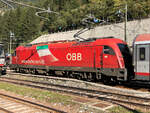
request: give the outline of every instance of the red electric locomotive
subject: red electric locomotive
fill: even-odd
[[[96,79],[102,79],[106,84],[106,82],[119,80],[123,81],[127,81],[130,77],[130,73],[133,67],[132,66],[132,58],[126,43],[122,40],[110,37],[106,37],[104,38],[92,38],[82,41],[67,41],[51,42],[43,44],[39,44],[24,46],[20,46],[16,49],[15,53],[12,57],[12,61],[11,68],[17,70],[15,71],[28,72],[35,73],[38,71],[43,71],[47,73],[45,74],[49,74],[52,73],[56,71],[60,71],[66,76],[71,76],[75,77],[79,79],[89,79],[87,80]]]

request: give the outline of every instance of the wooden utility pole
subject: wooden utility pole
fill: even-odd
[[[9,51],[10,49],[9,53],[11,54],[11,50],[12,46],[11,48],[12,42],[13,37],[14,39],[14,33],[10,31],[10,47]]]
[[[124,39],[127,43],[127,9],[128,11],[127,7],[127,3],[126,2],[125,9],[125,18],[124,22],[125,20],[124,25]]]

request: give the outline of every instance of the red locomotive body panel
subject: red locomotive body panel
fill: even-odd
[[[93,41],[76,42],[76,41],[69,42],[57,43],[40,44],[29,46],[21,46],[16,49],[16,56],[12,56],[12,64],[14,67],[19,65],[20,67],[27,68],[39,68],[53,70],[73,71],[92,72],[97,72],[97,70],[101,72],[103,72],[107,75],[111,76],[111,75],[107,73],[107,69],[112,70],[114,74],[113,76],[115,76],[116,72],[122,77],[125,78],[124,76],[125,72],[120,72],[121,70],[125,71],[125,66],[123,57],[121,52],[117,44],[121,44],[126,45],[126,43],[121,40],[113,38],[106,38],[104,39],[97,39]],[[117,70],[119,71],[115,71],[116,70]]]
[[[119,56],[121,56],[121,53],[119,52],[114,53],[114,55],[106,54],[102,53],[103,49],[103,47],[107,42],[107,46],[111,46],[114,51],[119,51],[119,50],[114,43],[115,42],[109,41],[109,42],[107,41],[111,39],[100,39],[99,41],[95,42],[82,42],[78,43],[74,42],[66,43],[47,44],[43,45],[43,44],[38,45],[34,45],[30,47],[23,47],[23,46],[16,49],[17,57],[15,61],[13,57],[12,64],[18,63],[16,64],[27,65],[37,65],[56,66],[63,66],[82,67],[101,67],[100,63],[102,59],[106,59],[108,60],[103,60],[103,68],[124,68],[123,64],[121,64],[121,62],[118,61]],[[119,40],[118,43],[120,43]],[[102,57],[99,56],[103,55],[102,56]],[[95,58],[95,62],[94,60]]]

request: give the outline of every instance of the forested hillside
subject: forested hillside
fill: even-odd
[[[134,20],[137,19],[148,18],[150,15],[150,0],[97,0],[15,0],[17,1],[32,5],[37,7],[42,8],[48,9],[49,6],[52,11],[58,12],[60,14],[48,13],[40,13],[38,17],[35,14],[40,11],[40,10],[19,5],[15,5],[15,8],[12,10],[6,10],[1,12],[3,12],[0,17],[0,40],[6,44],[7,48],[10,40],[10,31],[14,33],[13,44],[13,48],[14,48],[23,43],[25,43],[29,42],[42,34],[47,33],[59,32],[69,30],[75,29],[83,27],[81,20],[86,17],[86,15],[92,14],[93,15],[97,18],[98,18],[101,23],[102,20],[106,22],[103,24],[109,24],[117,22],[121,22],[124,21],[125,8],[125,4],[129,5],[128,6],[128,21]],[[4,6],[4,4],[0,3],[0,7]]]

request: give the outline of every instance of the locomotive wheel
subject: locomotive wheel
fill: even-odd
[[[104,75],[103,77],[102,75],[102,82],[106,85],[116,85],[117,83],[117,79],[112,77],[109,77]]]
[[[72,72],[68,72],[68,78],[74,78],[75,77],[73,73]]]
[[[111,77],[108,77],[104,75],[102,77],[102,81],[105,85],[109,85],[111,82]]]
[[[23,73],[25,73],[25,69],[21,68],[20,67],[20,72]]]
[[[49,76],[49,72],[46,71],[45,74],[47,76]]]
[[[112,85],[114,85],[118,84],[117,78],[115,78],[117,77],[113,78]]]
[[[20,71],[19,67],[18,69],[17,67],[15,70],[16,73],[19,73]]]
[[[30,73],[29,72],[29,69],[24,69],[26,74]]]
[[[29,73],[33,74],[32,73],[32,69],[29,69]]]
[[[63,71],[62,74],[63,77],[68,77],[69,76],[69,72],[65,71]]]
[[[48,76],[57,76],[56,72],[51,70],[50,70],[46,72]]]
[[[92,73],[86,73],[87,81],[92,81],[94,79],[92,77]]]
[[[33,69],[31,72],[31,73],[36,75],[37,73],[36,69]]]
[[[98,81],[96,73],[91,73],[92,75],[92,80],[95,81],[93,82]]]
[[[75,75],[78,80],[81,80],[82,79],[82,75],[81,74],[77,74]]]

